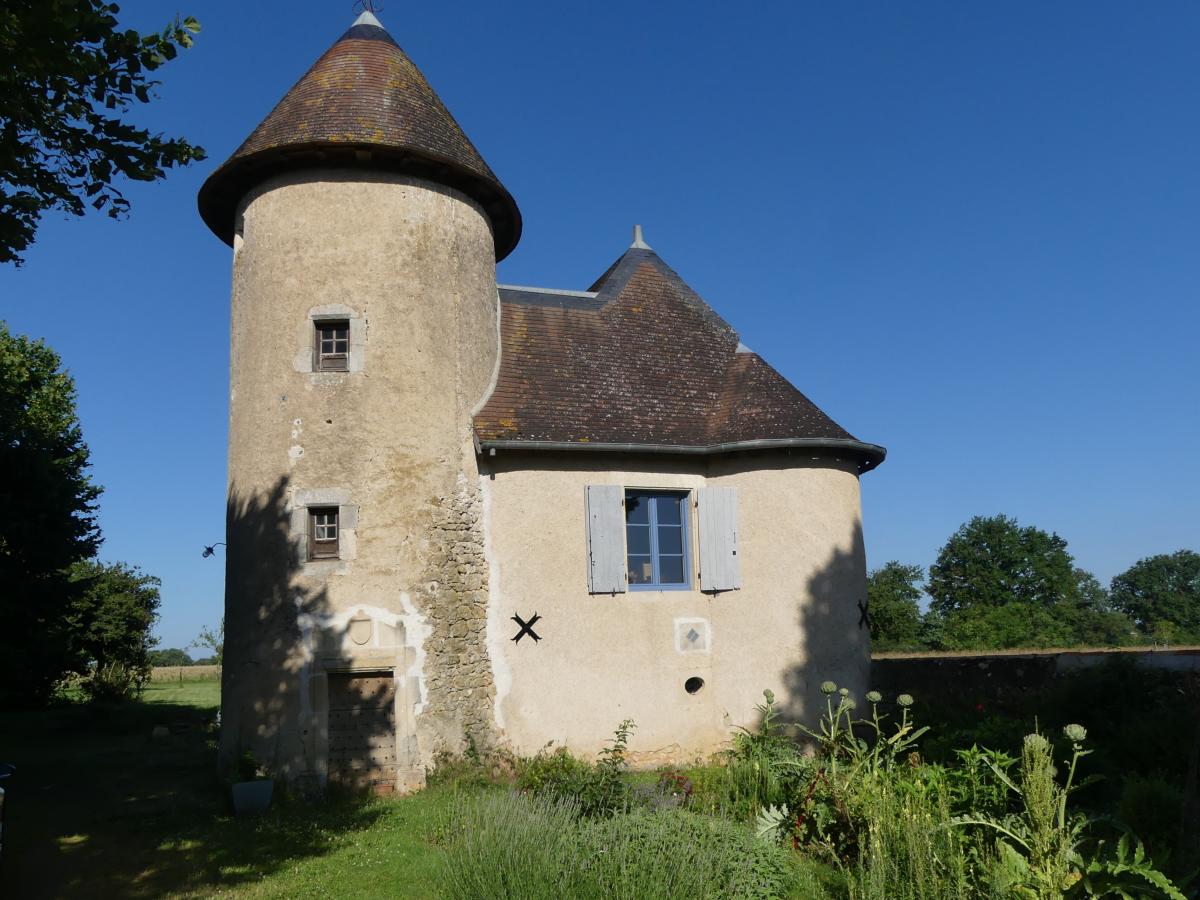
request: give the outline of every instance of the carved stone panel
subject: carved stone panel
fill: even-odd
[[[373,621],[369,616],[359,613],[348,622],[348,634],[351,640],[357,645],[361,646],[367,644],[372,637]]]

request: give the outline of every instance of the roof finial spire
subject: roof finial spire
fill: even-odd
[[[652,248],[644,241],[643,237],[642,226],[636,223],[633,227],[633,241],[631,245],[631,249],[638,249],[651,250]]]
[[[382,0],[355,0],[354,7],[355,10],[361,10],[361,12],[351,27],[365,25],[383,28],[375,13],[383,10],[383,4]]]

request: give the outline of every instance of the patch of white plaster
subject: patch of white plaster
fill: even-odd
[[[496,389],[501,367],[501,337],[499,327],[497,323],[496,336],[496,347],[495,362],[489,383],[482,396],[471,410],[470,415],[472,419],[481,412]],[[496,290],[496,322],[500,323],[501,313],[501,302],[498,290]]]
[[[491,532],[491,519],[492,497],[489,480],[481,477],[480,484],[482,503],[481,524],[485,557],[489,565],[486,644],[491,667],[495,692],[494,707],[494,719],[498,731],[503,732],[505,727],[503,703],[511,691],[513,678],[506,654],[508,644],[502,607],[501,580],[497,555],[492,545]]]
[[[349,634],[351,618],[368,616],[374,624],[371,645],[378,649],[391,649],[382,640],[382,625],[391,628],[394,642],[396,628],[402,624],[405,635],[403,647],[414,651],[414,661],[407,671],[394,671],[395,679],[400,682],[415,680],[420,690],[420,699],[414,706],[414,715],[419,714],[427,701],[427,691],[422,674],[425,655],[423,644],[432,630],[413,606],[407,594],[401,593],[401,600],[406,612],[399,614],[385,608],[363,605],[328,613],[303,612],[303,598],[298,594],[295,599],[298,611],[297,622],[302,634],[301,695],[302,710],[308,707],[309,683],[317,652],[328,653],[331,648],[317,646],[316,633],[341,635],[341,651],[347,656],[353,656],[356,651]]]
[[[413,603],[407,592],[400,592],[400,598],[404,613],[397,618],[403,621],[406,632],[406,644],[415,651],[413,662],[406,676],[415,680],[419,687],[419,698],[414,705],[414,716],[419,716],[429,701],[426,680],[423,676],[426,654],[425,645],[433,629]]]
[[[303,446],[297,444],[290,447],[288,453],[289,458],[292,463],[297,462],[304,454],[304,450]]]

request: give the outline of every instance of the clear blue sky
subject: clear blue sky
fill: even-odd
[[[888,462],[862,479],[869,565],[895,558],[928,566],[949,534],[972,515],[1002,512],[1063,535],[1080,564],[1106,581],[1142,556],[1200,545],[1200,484],[1194,460],[1200,440],[1200,65],[1200,5],[1193,2],[814,2],[729,5],[613,0],[602,4],[523,3],[387,4],[379,17],[422,70],[521,205],[524,240],[499,271],[500,281],[583,289],[625,248],[633,222],[645,224],[647,241],[766,358],[857,437],[888,446]],[[163,578],[163,646],[182,646],[221,615],[223,559],[202,560],[201,546],[222,539],[224,522],[230,251],[204,228],[194,209],[197,188],[354,17],[350,2],[209,2],[179,8],[204,23],[196,47],[162,70],[161,100],[138,115],[148,123],[206,146],[211,159],[151,186],[130,185],[131,221],[47,219],[24,269],[0,268],[0,313],[15,330],[48,339],[78,380],[82,421],[103,495],[104,558],[130,561]],[[165,24],[162,2],[123,2],[123,24],[145,30]]]

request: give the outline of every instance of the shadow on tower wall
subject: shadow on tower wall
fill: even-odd
[[[300,623],[302,616],[324,617],[330,609],[326,587],[305,586],[300,577],[304,548],[292,531],[287,479],[285,475],[264,493],[244,492],[232,484],[227,503],[225,621],[225,642],[222,681],[222,727],[219,764],[225,769],[239,753],[249,748],[268,769],[294,778],[306,768],[300,752],[308,725],[301,717],[308,700],[300,696],[306,655]]]
[[[865,553],[861,521],[856,521],[845,543],[808,579],[797,613],[802,635],[801,663],[785,673],[786,696],[778,699],[785,721],[798,721],[814,727],[826,706],[820,690],[821,683],[829,680],[849,689],[860,703],[867,689],[870,669],[870,646],[865,569]]]

